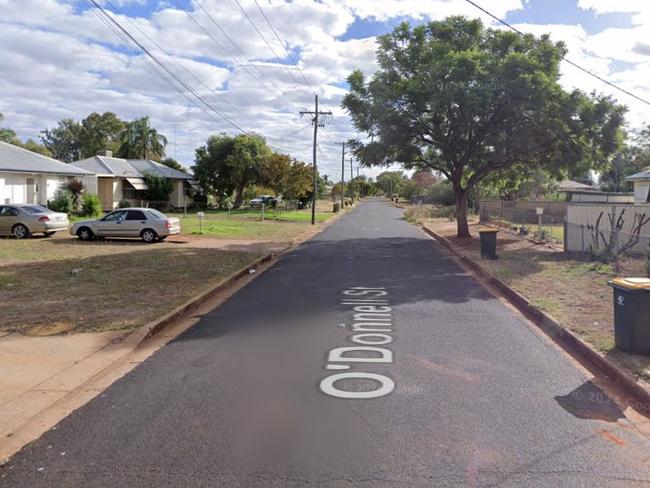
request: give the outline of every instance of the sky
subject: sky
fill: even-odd
[[[272,148],[311,163],[313,132],[309,118],[299,116],[299,111],[313,110],[315,93],[319,95],[320,109],[333,112],[319,130],[318,169],[337,181],[341,174],[341,150],[335,143],[358,136],[340,103],[346,92],[346,77],[357,67],[370,75],[375,69],[375,38],[405,20],[415,24],[457,15],[482,18],[489,26],[504,28],[464,0],[197,0],[97,0],[106,10],[184,84],[192,87],[217,113],[204,108],[186,89],[174,90],[144,62],[140,53],[133,53],[82,0],[0,0],[0,112],[6,117],[2,125],[13,128],[22,139],[38,137],[41,130],[55,126],[61,118],[81,119],[93,112],[111,111],[126,120],[149,115],[153,125],[168,138],[167,154],[187,166],[193,165],[195,149],[212,134],[223,132],[233,135],[251,131],[264,134]],[[526,32],[551,34],[553,40],[565,42],[569,50],[568,58],[643,98],[650,99],[650,1],[638,0],[474,0],[478,4]],[[566,87],[610,94],[629,107],[628,122],[631,129],[650,122],[648,106],[563,63],[561,83]],[[361,169],[361,174],[376,176],[382,169]]]

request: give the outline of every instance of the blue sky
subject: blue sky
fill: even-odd
[[[419,23],[452,15],[480,17],[489,25],[491,20],[463,0],[257,0],[291,54],[289,60],[253,0],[238,0],[282,59],[276,59],[233,0],[198,0],[229,37],[224,37],[192,0],[110,0],[123,25],[175,72],[200,91],[201,95],[241,128],[265,134],[273,146],[306,161],[311,161],[311,138],[297,112],[312,107],[314,89],[319,95],[322,107],[335,115],[320,132],[321,168],[335,179],[340,167],[338,142],[357,135],[339,104],[347,89],[345,78],[357,67],[371,74],[375,67],[375,36],[388,32],[403,20]],[[113,111],[126,120],[149,114],[154,125],[170,139],[169,153],[190,166],[195,148],[216,132],[231,132],[233,127],[214,114],[209,115],[171,88],[137,56],[132,55],[80,0],[0,0],[0,43],[5,67],[0,84],[0,111],[5,117],[4,125],[14,128],[22,138],[35,137],[64,118],[82,119],[93,111]],[[650,97],[650,3],[636,0],[474,0],[521,29],[538,35],[549,32],[553,39],[566,42],[572,60],[642,96]],[[621,95],[571,67],[562,66],[562,82],[566,87],[607,92],[631,107],[628,119],[634,127],[647,120],[647,107]],[[165,55],[132,27],[133,22],[172,55]],[[303,83],[295,68],[289,76],[285,65],[298,63],[310,86]],[[189,16],[193,16],[218,42],[200,30]],[[108,10],[114,10],[105,0],[101,2]]]

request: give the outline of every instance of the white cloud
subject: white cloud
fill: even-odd
[[[78,12],[71,0],[0,0],[0,48],[3,53],[3,75],[0,80],[0,111],[6,116],[5,124],[16,129],[21,137],[37,137],[40,130],[53,126],[63,117],[82,118],[93,111],[112,111],[127,119],[150,114],[153,124],[169,137],[168,153],[191,165],[195,148],[214,132],[235,130],[217,115],[208,116],[163,82],[140,58],[121,46],[118,38],[90,11]],[[298,110],[313,107],[313,95],[296,69],[283,67],[233,1],[201,0],[201,4],[211,15],[218,27],[195,5],[190,12],[203,28],[199,28],[185,11],[162,0],[148,17],[132,18],[118,15],[117,20],[173,72],[195,88],[203,98],[244,129],[266,134],[272,146],[311,162],[311,132],[308,119],[298,117]],[[440,19],[455,13],[475,17],[481,13],[462,0],[319,0],[272,0],[259,3],[312,87],[317,89],[323,110],[332,110],[335,115],[320,132],[320,167],[336,180],[340,172],[340,148],[333,143],[355,136],[348,119],[340,107],[346,76],[357,67],[370,74],[375,68],[375,38],[339,40],[357,18],[383,21],[405,16],[421,19]],[[650,96],[644,83],[650,76],[650,56],[646,56],[643,46],[650,46],[647,9],[635,15],[640,25],[630,29],[609,29],[591,36],[579,26],[539,25],[527,24],[519,27],[536,33],[551,32],[554,39],[564,39],[570,50],[570,58],[628,88]],[[286,53],[252,0],[239,1],[281,59]],[[604,85],[565,66],[562,80],[566,85],[608,91]],[[522,8],[522,0],[484,0],[480,3],[498,16]],[[599,13],[607,12],[608,0],[579,0]],[[613,60],[638,63],[615,74],[610,72]],[[644,110],[632,102],[634,121],[640,121]],[[636,12],[631,3],[620,1],[617,8]],[[130,3],[147,4],[142,0],[120,0],[120,6]],[[160,50],[155,43],[171,54],[173,60]],[[482,17],[493,26],[493,19]]]

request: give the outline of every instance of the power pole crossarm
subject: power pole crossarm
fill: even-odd
[[[315,215],[317,196],[317,142],[318,128],[320,124],[319,120],[321,116],[332,115],[332,112],[328,111],[327,112],[319,111],[318,104],[318,95],[315,95],[315,111],[300,111],[300,116],[307,115],[312,116],[312,122],[314,126],[313,143],[313,190],[312,201],[311,224],[315,226]]]

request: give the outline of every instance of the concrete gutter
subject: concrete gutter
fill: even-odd
[[[487,271],[479,264],[464,254],[448,239],[427,227],[420,225],[423,231],[432,237],[441,244],[465,265],[495,288],[517,309],[528,318],[556,343],[591,371],[595,368],[598,372],[603,374],[613,381],[617,387],[634,400],[634,404],[628,406],[646,414],[650,413],[650,386],[642,380],[638,379],[594,349],[571,331],[565,328],[550,316],[532,304],[524,297]]]

